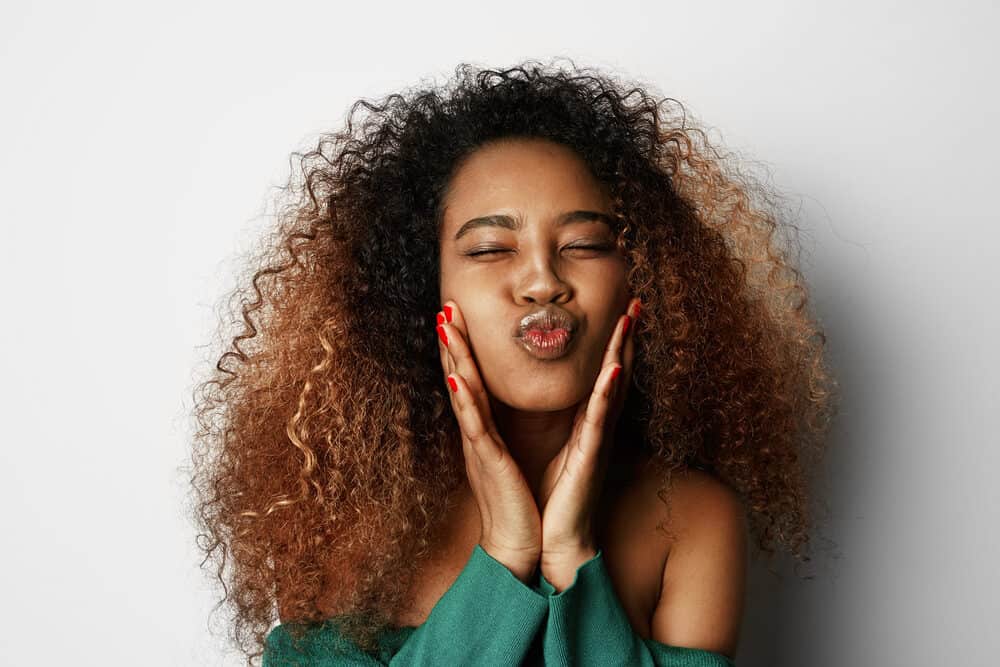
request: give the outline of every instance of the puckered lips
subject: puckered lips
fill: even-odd
[[[556,359],[566,354],[573,339],[577,326],[576,320],[569,314],[559,308],[546,308],[531,313],[523,317],[518,324],[515,337],[522,347],[530,354],[539,359]]]

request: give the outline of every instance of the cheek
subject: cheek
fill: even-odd
[[[463,310],[463,314],[468,313],[466,319],[467,341],[473,355],[481,369],[485,367],[490,368],[499,364],[495,362],[502,360],[504,354],[509,354],[510,350],[505,346],[510,343],[507,339],[503,322],[498,321],[495,313],[491,319],[489,314]]]
[[[608,275],[607,281],[601,284],[594,284],[589,293],[585,307],[588,313],[595,331],[600,330],[600,336],[609,339],[616,327],[619,317],[625,313],[630,297],[624,277],[617,274]]]
[[[585,291],[590,294],[597,300],[607,303],[615,300],[619,294],[627,291],[627,267],[624,259],[619,256],[603,261],[599,261],[580,267],[580,272],[576,275],[581,297]]]
[[[450,256],[450,254],[439,255],[438,269],[440,298],[441,302],[451,299],[461,303],[460,298],[462,294],[463,281],[459,269],[459,265],[455,263],[455,258]],[[439,252],[450,253],[454,250],[439,250]]]
[[[439,304],[442,304],[446,301],[453,298],[452,294],[453,290],[452,286],[453,282],[450,276],[450,272],[445,262],[442,261],[439,265]]]

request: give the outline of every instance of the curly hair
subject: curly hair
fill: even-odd
[[[743,501],[760,550],[773,554],[776,545],[807,562],[811,523],[809,475],[822,452],[835,407],[837,384],[824,360],[825,337],[808,307],[808,289],[793,252],[797,241],[774,190],[740,170],[742,160],[720,153],[678,102],[596,69],[532,60],[501,71],[459,64],[454,79],[352,104],[343,131],[321,135],[314,150],[293,153],[299,166],[282,189],[273,232],[245,258],[248,282],[230,295],[229,308],[240,302],[239,332],[218,328],[225,350],[194,391],[193,514],[205,563],[212,559],[234,618],[230,634],[253,665],[277,612],[296,635],[338,614],[344,635],[371,652],[434,543],[435,531],[465,473],[458,427],[443,380],[434,328],[439,292],[439,236],[442,195],[462,160],[490,140],[511,137],[545,138],[572,148],[611,192],[617,244],[628,262],[627,286],[643,303],[643,316],[637,321],[634,381],[618,426],[657,464],[662,502],[667,503],[674,472],[697,467],[729,485]]]

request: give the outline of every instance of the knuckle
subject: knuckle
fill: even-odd
[[[473,443],[477,445],[482,444],[485,438],[485,432],[481,428],[477,427],[473,427],[468,430],[468,436]]]

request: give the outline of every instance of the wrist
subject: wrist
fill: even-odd
[[[480,542],[479,546],[495,560],[499,562],[511,572],[517,579],[526,584],[531,580],[539,562],[538,554],[532,555],[522,552],[512,552],[497,548],[487,543]]]
[[[541,573],[545,578],[555,589],[558,594],[573,584],[578,568],[595,557],[598,549],[593,545],[581,545],[576,548],[555,553],[544,553],[540,562]]]

